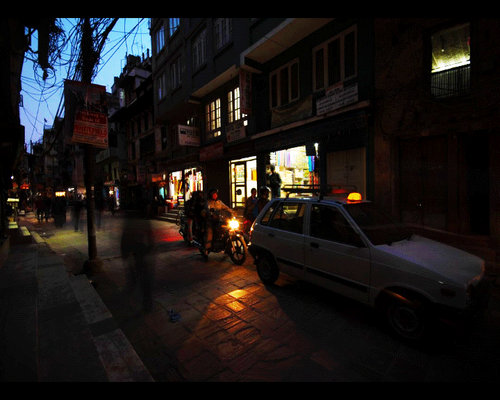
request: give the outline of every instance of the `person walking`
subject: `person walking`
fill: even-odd
[[[73,202],[73,207],[72,214],[74,227],[74,231],[78,233],[81,212],[83,205],[82,200],[78,197],[76,197]]]
[[[125,215],[125,220],[121,240],[121,254],[124,261],[127,265],[126,286],[133,303],[135,294],[136,288],[140,293],[143,311],[148,312],[152,310],[153,303],[152,298],[152,287],[154,279],[154,261],[153,257],[154,241],[150,219],[145,215],[140,215],[140,213],[130,213]]]

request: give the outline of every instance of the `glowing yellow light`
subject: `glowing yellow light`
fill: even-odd
[[[362,199],[361,193],[353,192],[349,194],[347,198],[348,201],[361,201]]]
[[[56,191],[55,194],[56,197],[63,197],[65,196],[65,192],[63,191]]]
[[[228,224],[230,228],[230,229],[235,230],[239,228],[239,222],[234,218],[230,220],[229,220]]]

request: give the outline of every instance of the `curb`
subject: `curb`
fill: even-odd
[[[57,338],[68,343],[61,344],[62,349],[66,345],[69,351],[81,352],[80,343],[83,349],[90,347],[94,348],[99,360],[95,361],[88,360],[95,351],[89,351],[82,358],[82,362],[87,362],[90,366],[97,361],[102,366],[109,382],[154,382],[149,372],[122,331],[117,325],[112,315],[88,279],[86,275],[76,275],[68,274],[62,258],[54,253],[47,254],[43,249],[51,250],[46,241],[36,232],[30,232],[24,227],[24,237],[27,231],[33,239],[37,249],[37,280],[40,293],[46,296],[37,303],[56,303],[46,306],[51,312],[59,307],[68,308],[68,304],[72,302],[78,304],[78,313],[75,309],[67,321],[63,321],[65,314],[50,315],[51,330],[58,324],[68,325],[76,322],[78,338],[83,342],[76,341],[70,336],[74,331],[71,325],[69,334],[58,331]],[[45,379],[39,377],[39,380],[56,380],[60,377],[72,379],[69,371],[57,370],[53,371],[47,370],[58,362],[57,356],[61,357],[68,363],[80,358],[56,350],[55,357],[47,351],[48,360],[39,360],[40,364],[46,367],[41,369]],[[62,305],[57,303],[58,295],[54,295],[54,291],[60,293],[65,292]],[[41,348],[55,345],[59,347],[59,343],[45,344],[40,340]],[[38,323],[47,325],[46,320],[39,319]],[[39,328],[40,332],[44,332],[43,328]],[[86,365],[82,365],[82,372]],[[46,339],[53,341],[52,337]],[[91,375],[90,380],[95,380]]]

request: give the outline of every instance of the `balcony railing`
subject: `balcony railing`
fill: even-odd
[[[431,74],[431,93],[434,98],[443,98],[459,96],[469,93],[470,87],[470,64],[443,71],[437,72]]]

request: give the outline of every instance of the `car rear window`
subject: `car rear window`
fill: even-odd
[[[394,221],[391,217],[380,210],[372,203],[358,203],[356,204],[349,204],[345,206],[348,212],[368,238],[374,245],[386,244],[390,244],[397,241],[405,240],[411,236],[411,231],[402,225]]]

